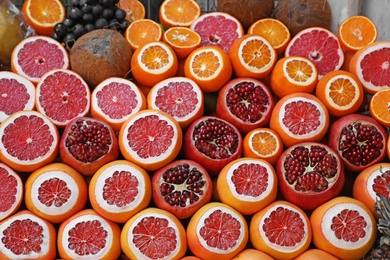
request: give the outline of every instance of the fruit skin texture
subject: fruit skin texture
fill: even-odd
[[[383,161],[386,155],[386,150],[387,138],[386,131],[380,123],[371,117],[363,114],[349,114],[338,119],[332,124],[328,132],[329,138],[328,145],[338,152],[344,163],[346,169],[355,172],[361,171],[367,167],[376,163]],[[361,131],[354,133],[350,129],[349,131],[352,136],[347,137],[343,130],[346,131],[348,127],[357,126],[358,124],[362,124],[370,126],[377,130],[375,139],[368,139],[372,142],[368,144],[371,147],[360,147],[351,151],[351,147],[355,148],[356,144],[363,146],[367,143],[367,138],[373,137],[373,130],[362,134]],[[355,153],[359,152],[359,154],[355,154],[351,156],[358,164],[354,164],[346,157],[350,153]],[[351,139],[359,141],[352,144],[350,143],[344,143]],[[370,153],[366,152],[365,153],[358,151],[363,150],[370,149]],[[340,138],[343,142],[344,148],[340,148]],[[370,154],[372,158],[367,158]],[[362,160],[364,160],[365,164],[362,164]]]
[[[314,249],[310,249],[299,255],[298,257],[294,258],[294,260],[338,260],[338,258],[327,252],[316,248],[312,248]]]
[[[220,118],[225,120],[237,127],[242,134],[245,134],[256,128],[265,127],[269,122],[274,105],[274,99],[270,91],[265,84],[258,80],[251,78],[242,77],[233,79],[228,82],[219,90],[217,99],[216,110],[216,115]],[[244,103],[244,108],[238,108],[241,110],[235,111],[238,115],[247,113],[248,115],[242,119],[230,111],[241,104],[238,103]],[[230,94],[231,91],[239,95],[239,99],[235,99],[236,103],[230,105],[227,102],[228,97],[234,94]],[[249,119],[257,116],[260,115],[257,121],[250,123]],[[256,88],[260,89],[262,94],[258,94],[258,96],[254,97],[256,95],[255,90]],[[255,115],[251,115],[251,110],[255,109]],[[253,89],[245,90],[252,86],[253,86]],[[236,93],[240,90],[244,93]],[[245,103],[250,102],[250,106]],[[246,92],[249,95],[245,96]],[[233,90],[237,87],[239,89]],[[251,100],[252,98],[257,100]]]
[[[310,222],[312,226],[313,234],[313,242],[316,248],[323,250],[330,253],[330,252],[338,258],[348,260],[361,259],[372,247],[375,241],[377,230],[375,225],[376,221],[374,217],[366,206],[361,202],[357,200],[350,197],[340,196],[332,199],[318,207],[313,211],[310,217]],[[325,214],[339,203],[343,203],[354,204],[366,211],[373,226],[372,231],[370,242],[365,245],[358,248],[354,248],[349,250],[339,247],[330,243],[324,236],[325,235],[322,231],[321,225],[326,221],[329,222],[329,220],[322,219]],[[331,232],[330,225],[326,231]],[[335,211],[335,214],[339,213]],[[337,216],[333,216],[336,218]]]
[[[61,138],[59,146],[59,155],[63,162],[72,167],[82,174],[86,176],[90,176],[94,174],[98,169],[107,163],[112,161],[118,158],[119,154],[119,146],[117,138],[112,128],[106,123],[98,119],[87,117],[76,117],[68,123],[63,132]],[[70,153],[66,145],[66,141],[68,134],[72,129],[72,127],[76,124],[78,120],[85,122],[89,121],[101,124],[109,130],[111,142],[109,149],[106,154],[102,156],[94,161],[90,162],[84,162],[77,159]]]
[[[324,144],[316,142],[302,142],[304,143],[299,143],[288,148],[282,153],[275,167],[279,182],[279,190],[285,199],[305,210],[313,210],[320,205],[329,200],[339,195],[344,186],[345,180],[345,176],[343,162],[334,149]],[[308,157],[309,163],[305,168],[303,175],[311,172],[320,174],[327,183],[328,187],[324,190],[320,191],[315,191],[311,190],[307,191],[297,191],[296,186],[299,182],[295,181],[291,185],[286,178],[287,173],[285,167],[304,167],[305,159],[299,159],[302,155],[295,157],[290,153],[296,148],[301,148],[299,147],[307,148],[311,152],[316,153],[310,148],[314,146],[317,147],[325,148],[327,152],[327,155],[333,155],[335,160],[337,161],[337,171],[334,175],[336,177],[326,177],[333,169],[334,165],[329,165],[321,166],[318,161],[315,161],[316,157]],[[322,188],[321,186],[326,184],[318,183],[311,183],[309,184]],[[326,163],[326,158],[320,158],[321,162]],[[295,165],[296,161],[300,161],[300,165]],[[289,158],[295,158],[291,163]],[[316,168],[321,168],[321,171],[316,170]],[[326,170],[323,170],[322,167],[326,167]],[[310,177],[311,179],[315,177]]]
[[[185,134],[183,140],[183,147],[182,151],[185,158],[195,161],[202,165],[211,176],[215,176],[219,174],[223,167],[230,162],[240,157],[242,153],[242,145],[243,141],[242,136],[237,128],[228,122],[222,119],[220,119],[214,116],[204,116],[199,118],[192,122]],[[220,121],[225,124],[230,125],[237,137],[237,147],[234,153],[232,153],[229,157],[225,158],[214,158],[210,157],[199,150],[195,145],[194,141],[193,134],[199,126],[203,121],[208,121],[213,120]]]
[[[85,34],[76,40],[70,51],[70,55],[71,69],[84,78],[84,79],[92,89],[102,81],[110,77],[124,77],[130,69],[130,63],[132,55],[132,49],[124,37],[117,31],[109,29],[97,29]]]
[[[251,248],[246,248],[233,258],[231,259],[234,260],[274,260],[274,258],[273,258],[267,254],[259,250]]]
[[[210,202],[212,196],[213,188],[213,184],[211,179],[208,173],[201,165],[194,161],[188,160],[182,159],[184,160],[176,160],[163,167],[159,169],[153,173],[151,181],[152,185],[152,198],[157,207],[161,209],[165,210],[173,214],[180,219],[186,219],[190,217],[201,207],[205,204]],[[173,194],[170,192],[166,195],[162,194],[161,189],[161,185],[165,183],[164,178],[165,173],[169,174],[172,173],[172,169],[178,166],[185,165],[183,164],[187,164],[190,166],[190,170],[196,170],[202,173],[202,180],[204,181],[204,185],[201,190],[203,190],[203,194],[197,193],[191,193],[192,191],[186,188],[193,183],[188,183],[189,179],[185,180],[183,184],[178,183],[177,188],[183,187],[183,190],[178,189],[174,189],[173,192],[178,191],[186,191],[199,197],[199,199],[191,204],[186,203],[186,206],[184,207],[169,204],[165,199],[168,195]],[[168,184],[172,185],[173,181]],[[196,181],[196,182],[200,183],[200,180]]]

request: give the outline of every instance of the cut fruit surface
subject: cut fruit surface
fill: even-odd
[[[9,167],[3,163],[0,163],[0,221],[14,214],[19,208],[24,198],[24,184],[22,180],[18,174]]]
[[[380,90],[374,94],[370,100],[369,104],[369,108],[371,116],[377,120],[379,122],[385,127],[390,127],[390,88],[385,88],[387,89]]]
[[[201,42],[201,38],[198,33],[186,27],[182,27],[176,26],[177,27],[172,27],[165,31],[163,35],[163,41],[169,44],[175,52],[179,59],[183,59],[187,57],[190,53],[200,46]]]
[[[159,8],[159,19],[162,25],[165,29],[169,29],[171,27],[177,26],[188,27],[201,16],[202,10],[198,2],[194,0],[185,0],[187,1],[179,0],[164,0]]]
[[[132,22],[127,28],[124,35],[126,39],[130,45],[133,51],[143,44],[149,43],[154,41],[158,41],[162,40],[163,32],[161,26],[156,22],[150,19],[144,18],[145,19],[140,19]]]
[[[119,1],[116,5],[127,13],[125,19],[131,22],[141,19],[144,19],[146,15],[146,11],[145,7],[141,1],[137,0],[119,0]]]

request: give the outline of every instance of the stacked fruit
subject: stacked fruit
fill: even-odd
[[[387,130],[390,126],[389,41],[377,42],[377,27],[367,17],[353,16],[341,23],[337,35],[323,27],[311,26],[293,34],[283,22],[274,18],[262,18],[252,22],[246,32],[237,18],[225,12],[202,13],[197,1],[165,0],[160,6],[159,19],[165,30],[151,20],[141,18],[122,31],[96,28],[77,39],[75,45],[67,50],[62,43],[44,34],[26,38],[14,48],[11,63],[12,71],[0,71],[0,193],[7,196],[0,196],[0,258],[71,259],[95,258],[100,259],[281,259],[354,259],[387,256],[390,167],[390,144]],[[63,25],[75,9],[98,4],[79,0],[72,4],[64,21],[50,24],[52,31]],[[114,71],[108,65],[130,68],[115,77],[102,73]],[[119,0],[119,6],[137,6],[139,0]],[[49,0],[27,0],[30,6]],[[134,35],[144,38],[140,45]],[[85,64],[80,71],[77,62]],[[30,7],[30,19],[35,9]],[[41,21],[34,26],[46,24]]]

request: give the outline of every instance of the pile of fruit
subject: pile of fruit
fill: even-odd
[[[273,0],[256,1],[256,8],[263,6],[263,13],[244,15],[254,11],[251,1],[221,1],[214,12],[203,12],[197,0],[165,0],[159,6],[159,22],[145,18],[145,8],[139,0],[73,0],[67,8],[58,0],[26,0],[21,10],[35,34],[19,40],[8,57],[9,70],[0,71],[0,259],[7,259],[293,259],[390,259],[390,105],[390,41],[377,41],[378,29],[368,17],[352,16],[341,23],[336,34],[330,31],[331,10],[327,1],[279,0],[275,7]]]

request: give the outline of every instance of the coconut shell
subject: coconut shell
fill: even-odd
[[[292,36],[296,35],[299,32],[304,29],[315,26],[325,28],[329,30],[331,29],[332,18],[332,14],[330,5],[327,0],[279,0],[275,8],[274,13],[275,18],[279,20],[285,24],[289,29]]]
[[[245,31],[256,21],[263,18],[271,17],[274,9],[274,0],[216,0],[216,7],[217,11],[224,12],[229,14],[233,16],[238,20],[239,20],[243,27]]]
[[[70,59],[71,69],[82,77],[92,89],[104,80],[110,77],[124,77],[129,72],[132,53],[131,47],[123,36],[118,31],[109,29],[98,29],[85,34],[77,39],[70,52]]]

